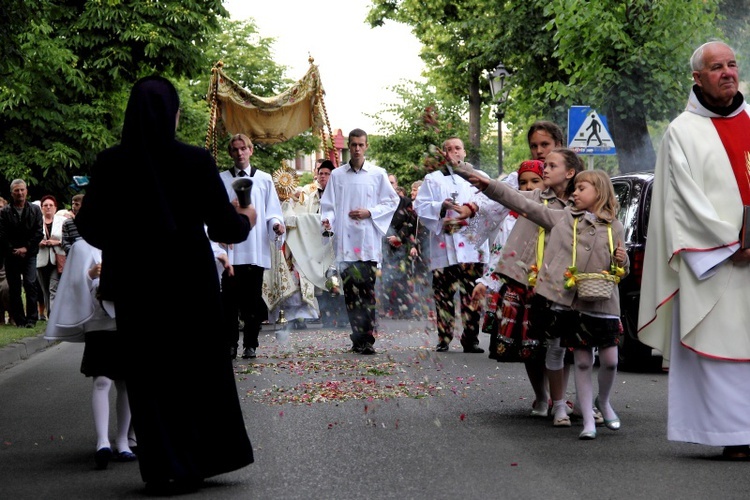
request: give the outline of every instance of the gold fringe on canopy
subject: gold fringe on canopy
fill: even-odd
[[[321,138],[325,152],[333,149],[332,134],[323,99],[325,92],[322,86],[318,66],[313,64],[313,58],[309,57],[310,67],[305,75],[288,89],[279,95],[271,97],[260,97],[243,88],[222,71],[223,64],[220,60],[212,69],[212,76],[207,96],[210,106],[210,118],[206,141],[206,149],[211,149],[215,158],[217,153],[217,138],[229,134],[244,133],[255,143],[264,144],[274,144],[286,141],[297,135],[311,129],[313,134]],[[329,130],[326,138],[325,125]]]

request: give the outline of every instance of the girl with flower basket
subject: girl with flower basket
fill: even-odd
[[[541,265],[550,234],[529,219],[520,217],[515,225],[502,252],[502,256],[495,268],[495,272],[505,284],[501,312],[503,328],[498,334],[505,344],[514,336],[525,336],[527,348],[522,351],[525,368],[535,394],[531,415],[538,417],[547,417],[549,413],[548,400],[552,399],[553,424],[557,426],[570,426],[569,407],[565,398],[568,372],[564,363],[566,349],[559,347],[559,339],[544,339],[548,335],[545,326],[549,321],[549,300],[534,293],[538,270]],[[551,155],[555,145],[560,146],[563,132],[552,122],[536,122],[529,131],[529,145],[533,156],[546,159],[543,174],[543,188],[524,193],[527,198],[546,208],[561,209],[567,205],[574,186],[572,181],[577,173],[584,169],[583,161],[573,151],[565,150]],[[497,357],[498,361],[513,360],[513,349],[504,348],[501,341]]]
[[[560,210],[548,209],[528,199],[517,191],[500,183],[489,183],[461,165],[457,165],[455,170],[486,195],[538,224],[550,233],[549,241],[537,276],[535,292],[551,301],[551,320],[547,328],[551,335],[561,337],[561,345],[574,348],[576,390],[584,427],[578,438],[588,440],[597,438],[593,409],[594,404],[602,412],[605,426],[612,430],[620,429],[620,420],[609,401],[616,374],[620,326],[619,313],[620,309],[617,282],[628,273],[629,259],[622,244],[624,230],[616,215],[619,207],[609,175],[601,169],[577,173],[575,180],[575,189],[571,197],[573,205]],[[594,360],[593,347],[598,347],[600,364],[598,375],[599,394],[594,402],[592,376]],[[583,292],[588,280],[606,282],[612,284],[592,293]]]

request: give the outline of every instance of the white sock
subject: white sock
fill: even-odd
[[[560,419],[564,418],[568,416],[566,400],[562,399],[564,400],[553,401],[553,407],[552,411],[554,419]]]
[[[107,377],[99,376],[94,378],[93,382],[92,403],[93,414],[97,438],[97,450],[110,446],[109,435],[109,391],[113,381]]]

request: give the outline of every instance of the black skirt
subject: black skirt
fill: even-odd
[[[88,377],[104,376],[114,380],[124,378],[124,369],[126,365],[125,352],[122,346],[120,335],[115,331],[94,331],[85,333],[85,346],[81,366],[81,372]]]
[[[598,348],[606,348],[619,345],[619,336],[621,332],[621,324],[619,318],[600,318],[572,311],[555,311],[555,325],[558,329],[558,333],[561,339],[561,346],[575,349]]]

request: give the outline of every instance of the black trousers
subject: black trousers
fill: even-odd
[[[348,267],[340,272],[342,281],[346,306],[352,331],[351,338],[354,344],[360,346],[366,343],[374,344],[375,340],[374,333],[377,323],[377,309],[375,289],[377,266],[375,261],[347,261]]]
[[[24,257],[6,256],[5,261],[6,278],[8,285],[10,301],[10,314],[17,327],[22,327],[29,323],[36,323],[38,319],[38,311],[37,265],[36,255],[28,255]],[[26,297],[25,311],[22,296],[22,289]]]
[[[234,276],[229,276],[226,269],[222,276],[222,299],[224,319],[223,326],[228,345],[232,347],[237,346],[239,339],[239,316],[244,321],[243,338],[243,348],[257,348],[259,344],[258,339],[262,322],[268,318],[268,310],[262,296],[262,289],[264,268],[253,265],[234,265]]]
[[[458,290],[461,301],[460,305],[463,328],[463,333],[460,339],[462,347],[472,347],[478,343],[478,336],[480,316],[479,311],[470,308],[472,295],[476,280],[483,275],[484,264],[478,263],[462,263],[439,269],[433,270],[433,290],[435,301],[437,320],[438,337],[442,341],[450,342],[453,338],[453,332],[455,324],[455,310],[454,295]]]

